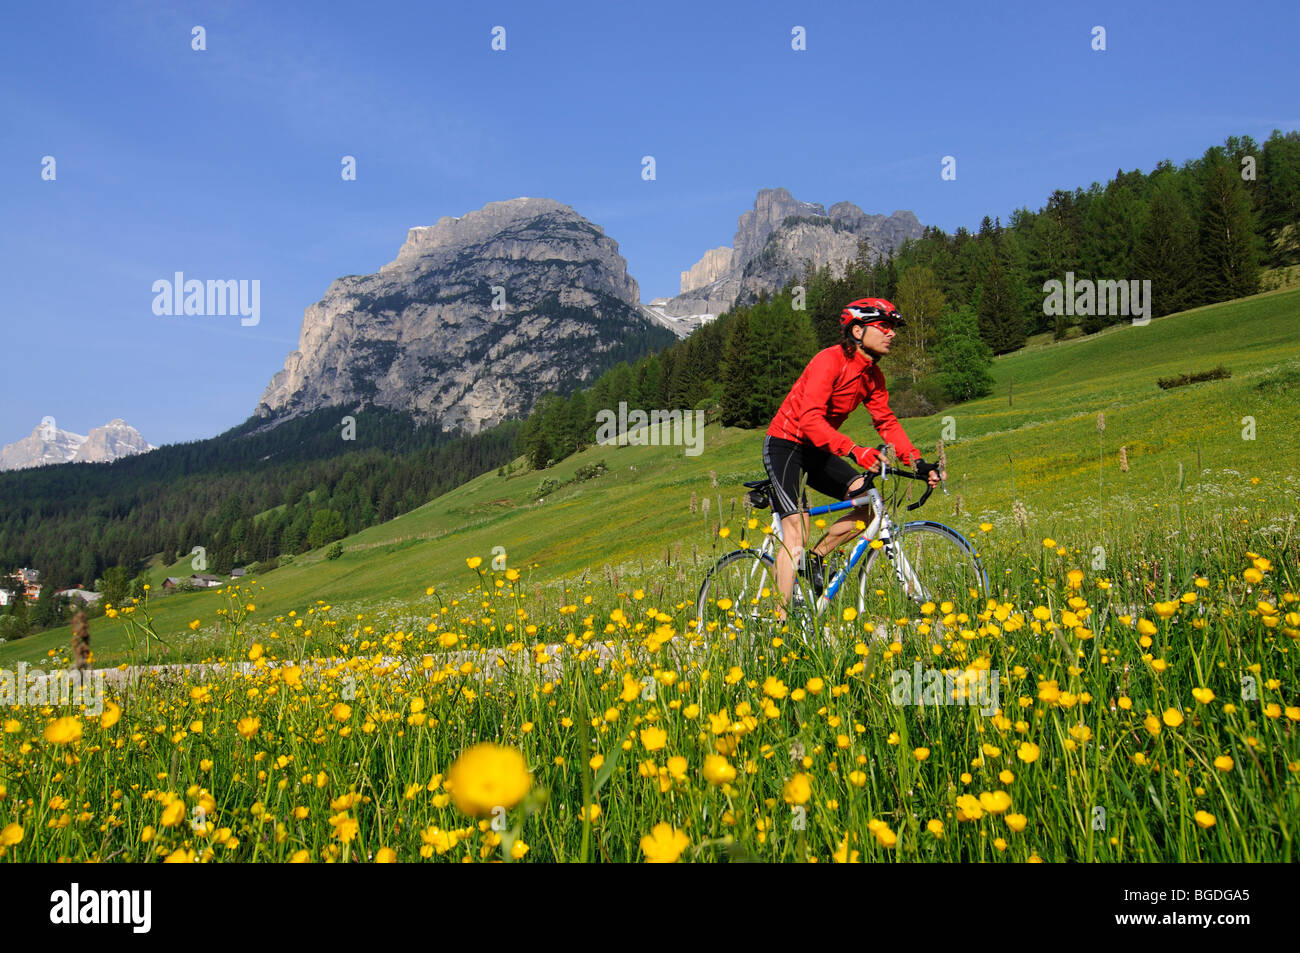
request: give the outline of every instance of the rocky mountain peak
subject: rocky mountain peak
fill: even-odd
[[[828,211],[821,204],[798,201],[784,188],[759,190],[753,208],[740,215],[732,248],[714,249],[682,276],[682,293],[666,301],[652,303],[652,310],[668,319],[675,319],[679,335],[720,313],[753,300],[762,293],[775,291],[803,273],[807,260],[817,267],[828,266],[839,277],[857,256],[860,242],[866,241],[872,253],[888,253],[908,238],[919,238],[924,229],[911,211],[895,211],[892,215],[868,214],[851,202],[837,202]]]
[[[305,311],[298,347],[270,383],[255,413],[272,423],[328,406],[380,406],[413,414],[420,421],[472,433],[511,417],[523,416],[545,391],[569,392],[617,361],[670,341],[670,333],[652,323],[640,309],[638,288],[612,238],[567,205],[545,198],[517,198],[409,230],[396,258],[373,275],[343,277],[332,283],[322,300]]]

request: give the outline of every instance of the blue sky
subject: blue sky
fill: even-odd
[[[1054,188],[1082,186],[1168,158],[1180,163],[1229,136],[1300,127],[1294,48],[1300,20],[1294,0],[1245,5],[1096,3],[867,4],[863,3],[343,3],[11,4],[0,37],[0,272],[6,292],[0,353],[0,445],[26,436],[47,415],[76,433],[122,416],[155,445],[211,436],[245,420],[297,341],[304,310],[340,275],[373,272],[394,257],[409,228],[524,194],[568,203],[616,239],[645,299],[676,293],[680,274],[707,249],[728,243],[759,188],[783,186],[805,202],[853,201],[870,213],[907,209],[947,230],[1042,203]],[[155,317],[151,284],[178,271],[190,277],[260,280],[261,323],[245,328],[237,317]],[[939,179],[943,155],[957,157],[957,181]],[[357,181],[339,176],[343,155],[357,157]],[[492,27],[506,27],[506,51],[491,51]],[[206,28],[206,51],[190,49],[195,24]],[[641,179],[643,155],[655,156],[657,179]],[[1106,27],[1106,52],[1089,46],[1096,25]],[[807,50],[790,49],[794,26],[806,29]],[[56,180],[40,177],[46,155],[56,158]]]

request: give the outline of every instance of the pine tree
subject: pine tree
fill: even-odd
[[[1140,223],[1138,244],[1135,254],[1137,276],[1151,282],[1152,314],[1162,316],[1184,309],[1192,302],[1197,278],[1196,264],[1197,258],[1195,226],[1176,173],[1166,172],[1156,178],[1144,220]]]
[[[1277,267],[1300,262],[1300,132],[1290,131],[1284,135],[1275,129],[1264,145],[1259,164],[1260,184],[1264,190],[1261,221],[1270,238],[1269,261]]]
[[[980,336],[996,354],[1006,353],[1023,346],[1026,338],[1024,323],[1015,291],[999,255],[994,255],[990,260],[980,287],[978,310],[978,324]]]
[[[733,316],[722,368],[723,389],[721,402],[722,408],[722,423],[726,426],[750,428],[766,423],[761,417],[761,407],[764,402],[759,389],[762,385],[754,350],[751,343],[749,314],[745,311],[738,311]]]
[[[1219,150],[1213,148],[1207,152],[1202,169],[1202,202],[1199,226],[1202,273],[1207,283],[1203,300],[1214,302],[1256,293],[1259,288],[1262,249],[1250,198],[1239,176]]]

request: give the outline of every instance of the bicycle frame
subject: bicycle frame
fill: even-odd
[[[814,507],[802,512],[809,517],[862,507],[871,507],[873,519],[861,533],[845,565],[831,579],[817,600],[815,612],[819,616],[838,594],[844,583],[861,560],[873,541],[880,539],[885,553],[894,567],[896,576],[906,591],[922,591],[923,589],[902,549],[895,546],[893,542],[897,528],[887,511],[879,491],[873,487],[863,495],[830,504]],[[772,531],[760,549],[761,554],[773,555],[776,543],[785,546],[781,521],[774,511],[772,519]]]

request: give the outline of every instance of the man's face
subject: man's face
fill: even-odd
[[[862,331],[860,339],[862,348],[869,352],[883,355],[888,353],[896,332],[892,322],[886,321],[868,323],[861,325]]]

